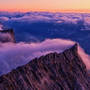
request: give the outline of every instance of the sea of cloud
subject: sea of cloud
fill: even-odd
[[[90,30],[90,14],[88,13],[60,13],[56,12],[58,13],[43,12],[29,12],[25,13],[15,12],[14,13],[10,12],[0,12],[0,21],[3,22],[8,22],[6,23],[11,22],[26,22],[24,21],[31,23],[42,21],[59,23],[71,23],[76,24],[80,21],[84,24],[82,25],[86,25],[84,26],[86,27],[81,29],[86,30],[86,29],[84,28],[88,28],[87,30],[89,30]]]
[[[75,41],[79,43],[81,47],[83,47],[85,51],[85,52],[79,47],[78,49],[79,53],[87,67],[87,69],[90,69],[90,66],[89,55],[88,55],[84,53],[86,52],[89,54],[90,54],[90,44],[89,46],[90,38],[90,14],[72,13],[59,13],[41,12],[32,12],[22,13],[18,12],[13,13],[9,12],[0,12],[0,22],[2,23],[0,26],[0,30],[2,30],[4,28],[13,28],[15,33],[15,38],[17,43],[16,44],[12,43],[3,43],[5,44],[0,43],[0,74],[3,74],[8,72],[15,68],[24,64],[25,64],[31,60],[36,57],[39,57],[46,54],[53,52],[61,52],[65,50],[67,48],[69,48],[75,44],[74,40]],[[54,39],[56,38],[65,38],[63,39]],[[70,39],[68,40],[63,40],[65,39]],[[2,26],[4,25],[5,27]],[[74,41],[70,41],[71,40],[72,40]]]
[[[38,22],[42,22],[40,21],[45,22],[50,22],[48,23],[52,22],[57,24],[58,22],[59,24],[64,23],[71,24],[71,23],[76,25],[77,24],[81,24],[82,26],[83,27],[79,29],[84,30],[90,30],[90,14],[86,14],[76,13],[57,13],[43,12],[32,12],[22,13],[18,12],[14,13],[8,12],[0,12],[0,22],[1,22],[5,23],[8,27],[12,27],[11,23],[15,24],[14,23],[14,22],[17,23],[19,22],[21,25],[21,23],[25,24],[22,22],[26,22],[30,24],[33,23]]]
[[[58,13],[44,12],[28,12],[24,13],[18,12],[10,13],[12,12],[0,12],[0,22],[2,22],[2,23],[5,27],[6,28],[13,28],[15,33],[15,38],[17,42],[23,41],[26,42],[35,41],[33,42],[42,41],[48,38],[52,39],[53,38],[61,38],[68,39],[78,42],[85,50],[89,55],[90,53],[90,51],[88,42],[90,42],[90,14],[88,13],[60,13],[56,12]]]

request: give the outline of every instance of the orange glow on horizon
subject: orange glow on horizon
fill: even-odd
[[[90,0],[0,0],[0,11],[7,11],[14,12],[18,11],[21,12],[36,11],[42,11],[57,12],[77,12],[86,13],[90,13]]]
[[[61,12],[65,13],[63,12],[70,13],[68,12],[73,13],[90,13],[90,10],[73,10],[75,9],[69,10],[62,9],[60,10],[52,10],[44,9],[46,10],[40,9],[33,9],[35,10],[31,9],[18,9],[20,10],[16,9],[9,9],[3,10],[5,9],[0,9],[0,11],[11,12],[31,12],[29,11],[34,12]]]

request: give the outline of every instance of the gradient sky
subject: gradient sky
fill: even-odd
[[[57,10],[64,10],[62,9],[67,10],[73,10],[71,9],[76,10],[90,10],[90,0],[0,0],[0,10],[7,10],[10,11],[10,10],[14,11],[12,10],[17,11],[18,10],[19,11],[20,10],[22,11],[25,10],[23,11],[27,10],[25,11],[32,10],[52,10],[50,11]]]

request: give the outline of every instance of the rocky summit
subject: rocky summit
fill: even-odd
[[[51,53],[45,56],[41,56],[40,58],[36,58],[28,63],[28,64],[22,66],[17,68],[18,69],[13,70],[7,74],[5,75],[0,76],[0,90],[90,90],[90,85],[88,77],[88,75],[86,67],[81,58],[78,54],[78,49],[77,51],[78,46],[77,44],[75,45],[69,49],[68,49],[61,53]]]

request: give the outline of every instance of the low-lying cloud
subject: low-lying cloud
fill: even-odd
[[[7,33],[1,33],[0,31],[0,42],[13,42],[13,39],[11,35]]]
[[[4,23],[3,24],[3,25],[0,25],[0,30],[2,30],[4,24],[6,28],[7,27],[12,28],[14,29],[16,42],[20,42],[16,44],[10,43],[6,43],[4,44],[0,43],[0,74],[6,73],[17,67],[27,63],[28,62],[32,59],[39,56],[44,55],[51,52],[61,52],[67,48],[68,48],[76,43],[72,41],[69,41],[72,40],[73,40],[79,43],[81,47],[83,47],[86,53],[90,54],[90,44],[89,46],[90,38],[90,14],[85,14],[67,13],[58,13],[40,12],[34,12],[22,13],[0,12],[0,22]],[[78,50],[81,57],[82,55],[82,58],[88,69],[90,69],[90,65],[89,56],[86,54],[85,54],[83,50],[79,47]],[[71,39],[69,40],[56,39],[52,39],[53,38],[60,38]],[[40,42],[42,43],[30,43],[32,42]],[[9,35],[3,35],[2,37],[5,37]],[[50,38],[52,38],[51,39],[45,40],[45,39]],[[23,43],[24,42],[29,42],[27,43]],[[45,41],[43,41],[44,39]],[[41,42],[42,40],[43,42]],[[1,33],[0,35],[1,36]],[[21,42],[22,41],[22,44]]]
[[[90,54],[90,50],[88,42],[90,42],[90,14],[88,13],[89,14],[75,13],[58,13],[42,12],[30,12],[22,13],[18,12],[14,13],[10,12],[0,12],[0,22],[2,22],[6,28],[12,28],[14,29],[16,42],[28,42],[32,41],[36,42],[38,41],[42,41],[48,38],[52,39],[53,38],[63,38],[72,40],[77,42],[84,48],[85,52],[88,52],[86,53]]]
[[[0,75],[4,74],[12,70],[13,69],[14,69],[19,66],[23,65],[27,63],[31,60],[35,58],[36,57],[40,57],[40,56],[48,54],[48,53],[57,52],[59,53],[62,52],[68,48],[72,47],[75,43],[75,42],[69,40],[57,39],[48,39],[42,42],[36,43],[23,43],[23,42],[15,44],[13,43],[3,43],[5,44],[0,43]],[[88,57],[82,57],[84,61],[84,62],[86,65],[89,70],[90,68],[90,63],[87,58]],[[83,55],[84,51],[82,54],[79,55]]]
[[[4,25],[0,24],[0,31],[3,30],[3,26]]]
[[[9,12],[5,13],[6,12],[0,12],[0,21],[4,22],[2,21],[9,22],[7,21],[12,22],[22,22],[23,20],[23,22],[27,21],[27,22],[31,23],[39,21],[53,22],[58,23],[70,23],[77,24],[79,20],[80,21],[81,21],[85,23],[86,24],[90,25],[90,14],[86,14],[76,13],[57,13],[43,12],[35,12],[21,13],[18,12],[14,13]]]

